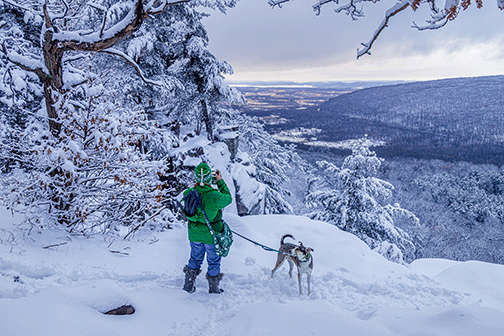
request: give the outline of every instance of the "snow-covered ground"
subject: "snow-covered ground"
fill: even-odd
[[[189,249],[184,224],[163,232],[141,231],[129,240],[99,236],[91,238],[79,237],[53,231],[33,232],[25,239],[17,236],[14,243],[6,230],[13,231],[12,223],[19,221],[4,210],[0,210],[0,336],[115,335],[305,335],[433,335],[437,336],[452,335],[504,335],[504,266],[478,262],[456,262],[444,260],[418,260],[407,267],[389,262],[368,248],[362,241],[332,225],[302,217],[277,215],[242,217],[231,214],[224,216],[232,229],[266,245],[277,248],[282,234],[290,233],[314,250],[314,269],[312,279],[312,295],[299,296],[296,276],[289,278],[287,263],[270,279],[270,273],[277,256],[236,236],[230,255],[222,263],[225,276],[221,283],[225,291],[222,295],[207,294],[207,283],[203,273],[198,277],[196,293],[188,294],[182,290],[183,278],[182,269],[188,259]],[[126,316],[109,316],[101,313],[125,304],[132,304],[136,309],[135,314]],[[302,283],[306,290],[306,278]]]

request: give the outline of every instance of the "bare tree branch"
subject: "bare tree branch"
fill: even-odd
[[[381,33],[387,26],[390,19],[392,17],[404,10],[410,6],[409,2],[406,0],[397,3],[391,8],[386,12],[385,18],[380,25],[373,35],[370,41],[366,44],[362,43],[364,48],[357,51],[357,59],[361,57],[362,55],[366,54],[370,54],[370,50],[372,46]]]
[[[107,17],[107,9],[104,7],[103,6],[91,3],[90,6],[90,7],[100,10],[105,14],[102,15],[104,15],[102,23],[102,26],[100,30],[100,35],[99,33],[100,39],[103,35],[103,32],[105,28]]]
[[[64,245],[65,245],[69,242],[61,242],[63,243],[51,244],[53,245],[44,246],[43,249],[48,249],[54,247],[58,247]]]
[[[276,6],[280,7],[280,9],[282,4],[291,1],[289,0],[269,0],[268,3],[273,9]]]
[[[333,2],[338,3],[338,0],[318,0],[318,3],[312,6],[313,9],[316,13],[316,15],[320,15],[322,5],[326,4],[330,2]]]
[[[68,13],[69,9],[69,7],[66,1],[65,0],[61,0],[63,3],[65,7],[65,11],[64,11],[63,15],[62,15],[58,17],[53,18],[52,20],[53,24],[55,20],[64,19]]]
[[[191,1],[192,0],[180,0],[172,2],[166,1],[168,0],[164,0],[156,7],[147,7],[146,14],[145,16],[153,15],[162,13],[169,6],[183,3],[187,3]],[[153,6],[156,2],[158,1],[154,1]]]
[[[167,209],[167,206],[162,206],[159,210],[150,217],[145,220],[130,230],[127,235],[123,238],[124,240],[128,238],[130,235],[136,231],[146,223],[150,220],[159,215],[163,210]]]
[[[125,60],[133,66],[137,72],[139,76],[145,83],[154,85],[159,86],[165,86],[162,82],[150,80],[146,78],[145,77],[142,71],[137,63],[129,56],[120,50],[109,48],[108,49],[102,50],[102,52],[118,56],[124,59]]]

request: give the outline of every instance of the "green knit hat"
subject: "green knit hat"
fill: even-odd
[[[195,169],[195,176],[196,182],[202,185],[206,183],[209,184],[212,182],[212,171],[208,164],[204,162],[201,162]]]

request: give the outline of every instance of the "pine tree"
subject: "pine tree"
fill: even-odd
[[[170,6],[166,11],[154,17],[140,28],[131,39],[115,48],[135,60],[148,78],[163,83],[163,85],[147,85],[138,78],[131,82],[132,75],[126,77],[114,76],[116,85],[123,88],[125,92],[125,104],[141,104],[153,119],[160,120],[162,125],[190,125],[197,134],[206,134],[209,140],[214,140],[215,131],[220,123],[227,123],[225,109],[220,108],[220,104],[243,103],[244,99],[240,92],[225,83],[223,75],[234,73],[231,67],[226,61],[220,61],[207,49],[208,37],[201,20],[207,15],[199,11],[197,2]],[[226,8],[234,6],[236,1],[217,1],[218,8],[225,13]],[[131,67],[128,72],[134,72]],[[109,57],[108,62],[114,61]],[[213,2],[203,4],[207,6]]]
[[[383,159],[377,157],[375,153],[369,149],[367,138],[357,140],[352,149],[352,154],[345,159],[341,170],[333,164],[325,161],[318,162],[319,167],[323,170],[323,178],[312,178],[309,182],[309,192],[307,198],[307,202],[313,205],[322,205],[322,210],[311,213],[310,217],[332,223],[340,228],[357,236],[388,259],[399,263],[412,261],[414,258],[415,248],[408,234],[393,224],[396,219],[408,220],[418,223],[416,216],[398,205],[392,205],[387,202],[392,196],[393,186],[389,183],[374,177]]]
[[[259,182],[263,183],[267,186],[266,207],[266,213],[293,213],[294,209],[291,204],[287,201],[290,198],[295,199],[297,195],[293,195],[295,187],[306,186],[306,175],[310,169],[310,165],[298,155],[293,147],[288,147],[282,146],[270,135],[264,130],[262,125],[254,118],[246,116],[239,116],[240,132],[240,150],[249,154],[251,163],[256,167],[254,176]]]

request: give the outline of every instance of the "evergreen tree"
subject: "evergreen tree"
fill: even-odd
[[[249,154],[251,163],[256,167],[254,176],[259,182],[264,183],[267,187],[265,205],[267,213],[294,213],[294,209],[290,202],[295,203],[298,214],[302,209],[302,204],[296,202],[296,199],[302,199],[303,196],[297,194],[305,192],[306,182],[306,177],[311,168],[309,164],[296,153],[294,147],[282,146],[270,135],[264,130],[262,125],[254,118],[246,116],[239,116],[240,132],[240,150]]]
[[[172,126],[177,124],[188,125],[198,134],[205,133],[211,141],[220,123],[226,123],[228,117],[220,104],[231,103],[244,103],[244,98],[238,90],[229,86],[225,83],[223,75],[232,73],[232,68],[227,62],[218,60],[207,48],[208,44],[207,33],[201,21],[206,15],[197,8],[199,2],[191,2],[187,4],[174,5],[144,24],[131,39],[115,47],[118,55],[126,55],[136,62],[148,78],[163,85],[148,85],[135,75],[132,67],[126,70],[131,74],[123,77],[121,73],[112,75],[114,85],[123,88],[125,104],[142,105],[153,119],[160,120],[162,125]],[[220,11],[225,12],[226,8],[234,6],[236,1],[218,2]],[[123,61],[119,58],[114,59],[108,56],[103,61],[113,65]],[[206,6],[214,2],[206,2]]]
[[[313,205],[322,205],[322,210],[314,212],[308,215],[312,218],[329,222],[334,224],[340,228],[357,236],[388,259],[399,263],[413,261],[415,254],[415,247],[407,233],[394,225],[396,219],[412,221],[418,223],[416,216],[398,205],[392,205],[387,202],[392,196],[393,186],[389,183],[374,177],[383,159],[377,157],[375,153],[369,149],[366,137],[357,141],[352,148],[352,154],[345,159],[341,169],[330,163],[325,161],[318,162],[319,167],[323,170],[323,178],[310,178],[307,202]]]

